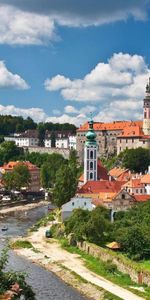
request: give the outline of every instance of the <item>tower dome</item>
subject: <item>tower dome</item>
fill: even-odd
[[[93,120],[90,120],[89,123],[89,129],[86,135],[86,145],[95,144],[96,146],[96,139],[95,141],[96,137],[96,134],[93,128],[93,122],[94,124]]]

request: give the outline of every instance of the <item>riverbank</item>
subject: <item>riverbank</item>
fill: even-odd
[[[28,211],[28,210],[43,206],[48,204],[47,201],[41,200],[43,201],[41,201],[37,203],[31,203],[18,206],[11,207],[5,208],[1,208],[0,211],[0,215],[5,215],[10,213],[13,212],[18,211],[16,212]]]
[[[34,248],[32,249],[26,249],[24,248],[15,250],[16,253],[25,257],[33,262],[42,266],[48,270],[53,272],[63,280],[77,289],[82,293],[88,297],[90,297],[95,300],[102,299],[109,299],[110,295],[108,295],[109,293],[114,294],[110,296],[112,300],[120,299],[129,300],[142,300],[142,298],[102,277],[96,274],[85,267],[84,262],[78,254],[69,253],[69,252],[61,248],[59,242],[53,239],[45,239],[45,232],[49,227],[41,227],[37,232],[33,232],[28,236],[27,240],[30,241]]]

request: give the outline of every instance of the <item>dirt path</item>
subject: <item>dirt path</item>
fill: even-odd
[[[98,286],[125,300],[140,300],[144,299],[138,296],[137,296],[131,292],[109,281],[102,277],[97,275],[89,270],[85,267],[83,261],[81,260],[79,255],[70,253],[60,247],[60,246],[57,242],[47,243],[45,240],[45,233],[46,227],[42,228],[40,228],[38,232],[33,232],[31,236],[28,237],[28,239],[32,244],[34,247],[40,251],[40,253],[32,253],[26,249],[21,249],[16,251],[23,255],[24,255],[29,259],[36,261],[34,262],[38,261],[39,257],[41,257],[41,254],[44,254],[44,256],[49,258],[51,262],[56,262],[54,263],[60,264],[65,267],[79,275],[83,278],[89,282]],[[45,267],[46,267],[47,262],[46,264],[44,261]]]

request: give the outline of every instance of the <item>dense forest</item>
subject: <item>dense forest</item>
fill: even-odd
[[[4,115],[0,115],[0,136],[4,136],[9,135],[15,132],[16,133],[22,132],[29,129],[37,129],[41,132],[45,132],[46,130],[53,131],[57,131],[55,130],[62,131],[64,130],[71,131],[71,133],[75,133],[76,131],[76,126],[72,124],[67,123],[61,124],[57,123],[53,124],[52,122],[48,122],[44,123],[43,122],[39,123],[35,123],[29,116],[27,119],[23,119],[23,117],[19,116]]]

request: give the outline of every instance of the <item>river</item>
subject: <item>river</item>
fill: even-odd
[[[84,300],[88,299],[81,295],[74,289],[69,286],[52,273],[46,270],[39,266],[34,264],[29,261],[18,256],[11,250],[9,252],[9,259],[8,268],[17,271],[22,271],[28,273],[27,281],[32,287],[36,295],[36,300]],[[30,210],[27,212],[15,212],[8,216],[0,220],[0,251],[4,245],[7,238],[19,236],[26,235],[28,228],[32,226],[36,221],[38,219],[43,216],[47,214],[47,206],[42,206],[44,207],[39,207],[35,209]],[[8,225],[8,230],[3,233],[1,229],[4,225]]]

